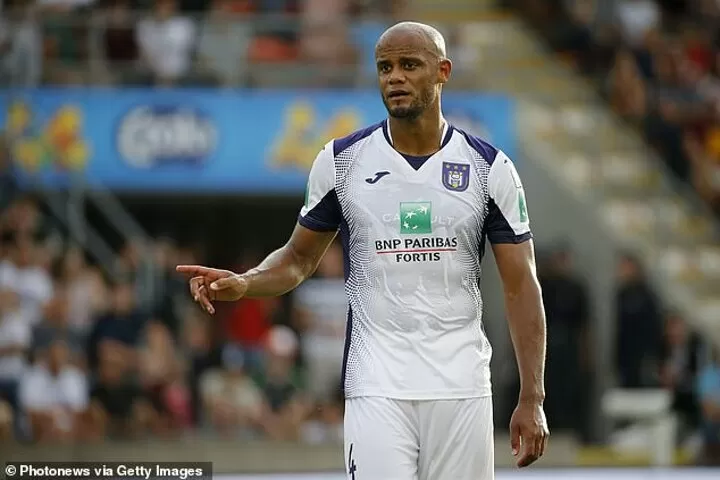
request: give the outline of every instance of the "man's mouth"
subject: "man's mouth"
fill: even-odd
[[[393,91],[388,93],[387,98],[390,99],[395,99],[407,97],[410,95],[408,91],[403,91],[397,90],[399,91]]]

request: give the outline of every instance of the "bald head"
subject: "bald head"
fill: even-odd
[[[434,28],[424,24],[412,22],[401,22],[385,31],[377,42],[375,53],[379,84],[385,105],[391,117],[414,120],[428,112],[432,115],[438,115],[442,87],[449,79],[453,65],[446,57],[446,49],[444,37]]]
[[[412,47],[425,51],[439,58],[446,58],[446,48],[445,41],[441,33],[435,28],[425,24],[414,22],[401,22],[387,29],[380,37],[376,45],[376,52],[389,48],[393,48],[405,46]]]

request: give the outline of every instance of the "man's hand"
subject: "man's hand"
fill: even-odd
[[[189,282],[190,292],[194,300],[198,303],[210,314],[214,314],[215,310],[211,302],[214,301],[236,301],[244,296],[248,287],[248,280],[242,276],[228,270],[223,270],[194,265],[181,265],[176,267],[176,270],[191,277]]]
[[[542,456],[545,450],[549,434],[546,418],[543,410],[542,403],[534,402],[525,402],[521,401],[516,408],[512,416],[510,424],[510,429],[512,453],[515,456],[520,455],[516,465],[521,468],[529,466]]]

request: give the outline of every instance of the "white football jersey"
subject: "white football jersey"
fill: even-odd
[[[458,129],[446,125],[441,149],[417,169],[393,148],[387,120],[347,136],[328,143],[318,155],[310,172],[306,202],[300,213],[299,224],[316,231],[339,231],[345,255],[345,289],[349,304],[342,376],[346,397],[377,396],[408,400],[466,398],[491,395],[490,368],[492,349],[482,328],[482,300],[479,286],[481,265],[486,237],[491,243],[520,243],[532,238],[522,184],[510,158],[493,146]]]

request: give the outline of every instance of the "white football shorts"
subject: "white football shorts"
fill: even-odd
[[[494,437],[492,396],[478,398],[420,401],[397,400],[381,397],[359,397],[346,400],[344,427],[346,472],[348,480],[494,480]]]

